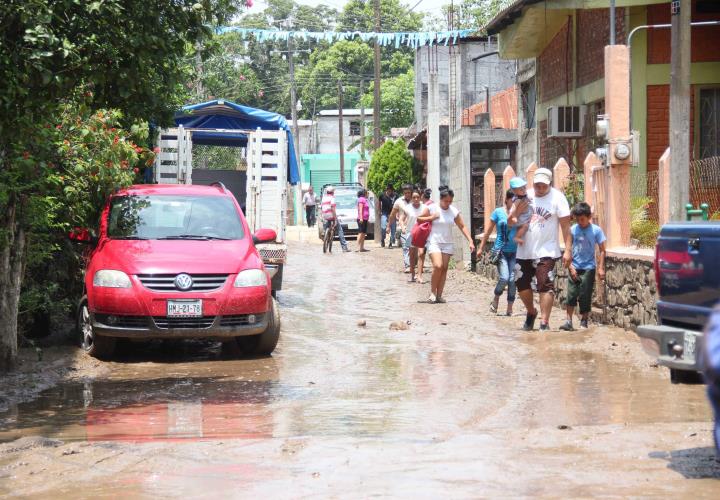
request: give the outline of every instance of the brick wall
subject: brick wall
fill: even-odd
[[[609,9],[577,9],[577,24],[576,42],[577,86],[583,86],[604,77],[604,48],[609,42],[610,30]],[[624,9],[620,8],[616,10],[616,43],[625,44],[626,37]]]
[[[691,62],[707,62],[720,61],[720,51],[717,46],[720,39],[720,26],[707,26],[703,27],[693,27],[691,33]],[[670,47],[671,29],[656,29],[648,31],[648,43],[647,60],[648,64],[665,64],[670,63]],[[647,5],[647,24],[666,24],[671,22],[670,15],[670,3]],[[693,9],[692,16],[692,21],[703,21],[716,20],[720,18],[720,13],[697,13],[697,0],[692,0]]]
[[[561,157],[565,158],[572,167],[573,165],[572,159],[573,145],[574,141],[569,139],[557,138],[547,138],[547,120],[538,122],[540,152],[539,156],[540,160],[538,166],[552,169],[557,162]]]
[[[569,18],[567,23],[562,27],[543,51],[538,59],[538,70],[540,86],[540,103],[561,95],[573,87],[572,60],[572,18]]]
[[[669,145],[669,85],[647,85],[647,171],[653,171],[658,169],[658,162],[660,157]],[[690,112],[690,157],[693,158],[694,130],[694,87],[691,85]]]

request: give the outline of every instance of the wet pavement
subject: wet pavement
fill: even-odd
[[[634,334],[601,327],[574,334],[528,334],[518,331],[523,316],[497,317],[487,312],[491,286],[454,272],[446,293],[448,305],[419,304],[428,287],[407,283],[398,268],[401,251],[374,248],[369,254],[323,254],[315,242],[292,243],[280,299],[282,319],[282,339],[272,358],[231,359],[213,342],[180,342],[131,345],[110,365],[108,374],[77,376],[0,415],[0,491],[2,495],[51,497],[150,496],[244,497],[258,494],[275,497],[335,496],[340,497],[393,496],[411,497],[524,496],[667,496],[720,497],[720,470],[713,460],[710,414],[702,386],[676,386],[642,354]],[[391,322],[409,322],[408,330],[390,330]]]

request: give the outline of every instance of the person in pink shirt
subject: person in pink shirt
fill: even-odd
[[[369,251],[364,248],[364,244],[368,227],[369,215],[370,211],[369,207],[369,203],[366,197],[368,192],[364,189],[360,189],[358,192],[357,213],[358,231],[358,245],[359,247],[358,252],[364,252]]]

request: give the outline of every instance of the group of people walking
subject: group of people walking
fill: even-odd
[[[579,304],[580,326],[584,328],[588,326],[595,280],[603,281],[605,276],[605,235],[600,227],[592,223],[591,207],[586,202],[579,202],[571,209],[564,193],[552,186],[552,172],[545,167],[535,171],[531,187],[520,177],[512,178],[503,205],[494,210],[477,249],[477,256],[490,251],[490,261],[497,266],[499,276],[489,311],[498,313],[500,297],[507,289],[507,307],[503,314],[512,317],[515,298],[519,296],[527,312],[522,328],[527,331],[533,330],[538,319],[540,331],[550,331],[549,319],[556,293],[555,283],[556,265],[560,258],[569,275],[565,304],[566,319],[559,329],[572,332],[575,309]],[[402,196],[395,198],[393,186],[388,186],[381,198],[381,246],[385,246],[385,235],[389,236],[389,246],[395,245],[395,225],[399,224],[399,243],[403,247],[405,271],[410,274],[409,282],[425,283],[422,276],[425,254],[433,265],[430,292],[424,303],[445,303],[444,292],[450,259],[454,252],[452,228],[457,226],[472,252],[476,251],[474,241],[458,209],[453,204],[454,192],[446,186],[440,186],[437,203],[431,199],[432,191],[415,188],[409,184],[402,187]],[[495,229],[497,236],[491,248],[486,244]],[[538,296],[539,308],[535,304],[535,292]]]
[[[579,305],[581,327],[587,328],[595,279],[604,280],[605,236],[601,228],[592,223],[591,207],[585,202],[578,203],[571,209],[564,193],[552,186],[552,171],[542,167],[534,173],[532,186],[528,188],[526,181],[519,177],[512,178],[502,206],[494,209],[477,250],[477,256],[490,251],[490,262],[497,266],[499,276],[489,310],[497,314],[501,295],[507,291],[507,307],[504,313],[511,317],[516,296],[520,297],[526,310],[526,317],[522,329],[532,331],[538,318],[540,331],[550,331],[549,320],[555,297],[555,268],[559,259],[567,269],[569,277],[566,298],[566,319],[559,329],[569,331],[574,330],[573,319],[575,308]],[[455,251],[452,227],[457,227],[466,241],[471,253],[476,251],[474,240],[459,211],[453,204],[454,192],[446,186],[440,186],[437,201],[432,200],[432,190],[404,184],[399,197],[391,184],[380,197],[381,246],[402,246],[404,270],[410,275],[408,282],[426,284],[423,274],[426,255],[432,264],[429,296],[422,301],[433,304],[445,303],[444,292],[450,260]],[[357,193],[358,251],[367,251],[364,246],[370,209],[366,191],[362,189]],[[325,223],[333,221],[334,207],[331,200],[323,198],[322,207]],[[486,246],[494,230],[498,236],[491,247]],[[348,251],[341,231],[340,236],[343,249]],[[539,294],[539,308],[535,306],[535,293]],[[576,220],[571,226],[571,217]]]
[[[491,215],[489,227],[485,228],[477,253],[478,257],[486,250],[489,237],[496,228],[497,237],[490,251],[490,261],[496,263],[499,276],[489,310],[497,312],[501,295],[507,288],[507,316],[512,315],[515,298],[518,294],[526,309],[526,317],[522,329],[532,331],[539,314],[539,331],[550,331],[549,320],[555,297],[555,267],[560,258],[569,275],[566,299],[566,319],[559,330],[574,331],[573,320],[575,308],[579,305],[580,327],[587,327],[596,275],[600,281],[604,281],[605,247],[606,237],[600,227],[592,223],[591,207],[586,202],[579,202],[571,210],[567,199],[561,191],[552,187],[552,171],[541,167],[534,174],[532,188],[528,190],[524,179],[517,177],[510,180],[510,189],[506,192],[504,206],[495,209]],[[535,307],[534,292],[539,294],[539,310]],[[571,217],[575,218],[575,224],[571,226]],[[561,237],[565,250],[560,247]]]
[[[395,223],[400,225],[400,242],[402,246],[405,272],[410,274],[409,282],[427,283],[423,278],[425,255],[429,256],[432,266],[430,294],[424,302],[433,303],[445,303],[443,295],[450,259],[454,252],[454,246],[451,227],[457,226],[465,237],[472,252],[475,248],[474,242],[457,208],[452,205],[454,192],[446,186],[440,186],[438,201],[433,201],[431,189],[423,189],[407,184],[402,186],[402,196],[397,198],[392,204],[388,203],[394,193],[393,186],[389,185],[381,199],[381,208],[393,206],[389,213],[383,213],[381,226],[382,234],[381,246],[384,246],[384,234],[389,234],[392,247]]]

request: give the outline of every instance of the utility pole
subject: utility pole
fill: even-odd
[[[341,80],[338,80],[338,107],[339,119],[338,123],[339,129],[339,143],[340,165],[340,181],[341,183],[345,182],[344,153],[344,140],[343,133],[344,135],[343,116],[343,88]]]
[[[374,149],[379,148],[381,139],[380,128],[380,102],[381,98],[380,85],[380,47],[378,38],[376,35],[374,47],[374,96],[373,119],[374,126],[373,141]],[[375,32],[379,33],[381,29],[380,14],[380,0],[374,0],[375,28]]]
[[[288,38],[287,49],[289,69],[290,85],[291,109],[291,115],[295,153],[298,164],[300,161],[300,143],[297,110],[297,94],[295,81],[294,62],[294,54],[293,39],[291,35]],[[302,188],[299,182],[295,187],[294,199],[295,223],[301,225],[302,223]]]
[[[364,93],[365,84],[365,80],[361,78],[360,85],[360,144],[361,158],[364,162],[365,158],[365,109],[362,100]]]
[[[691,5],[690,0],[671,0],[671,61],[669,117],[670,169],[670,176],[673,180],[669,195],[670,209],[670,220],[679,221],[684,219],[684,205],[689,202],[689,156],[690,132],[689,125],[690,107]]]
[[[297,93],[295,79],[293,46],[292,41],[292,35],[288,39],[288,58],[290,83],[291,111],[291,115],[294,139],[294,144],[297,156],[300,154],[299,143],[299,131],[297,111]]]

